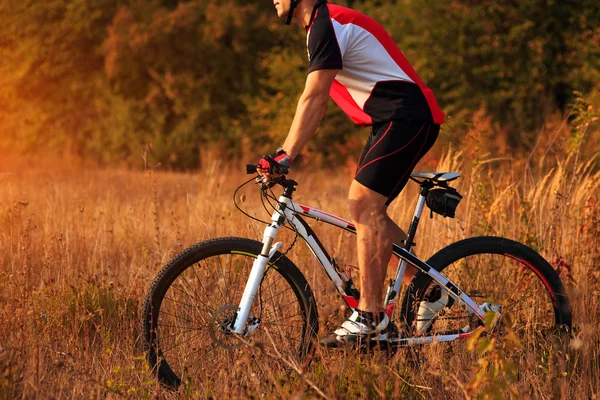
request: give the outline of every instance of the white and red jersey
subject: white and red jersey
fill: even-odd
[[[320,69],[340,69],[330,90],[330,96],[356,124],[367,126],[375,123],[393,120],[425,121],[440,124],[444,122],[444,114],[439,107],[433,93],[419,78],[405,57],[386,30],[370,17],[348,8],[327,3],[327,0],[319,0],[315,6],[307,30],[307,43],[309,59],[309,73]]]

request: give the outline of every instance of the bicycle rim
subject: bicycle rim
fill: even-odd
[[[192,257],[180,256],[167,266],[149,294],[152,298],[145,310],[150,318],[146,326],[151,365],[156,368],[160,380],[174,387],[183,382],[188,388],[197,389],[225,385],[256,386],[268,376],[288,373],[281,365],[282,358],[302,359],[310,350],[311,345],[313,316],[309,313],[311,293],[306,284],[304,289],[298,288],[298,276],[291,276],[289,262],[282,260],[268,268],[250,313],[257,321],[251,333],[241,337],[231,334],[228,328],[236,312],[250,269],[258,251],[255,242],[240,240],[214,242],[191,251]]]
[[[561,328],[571,329],[571,312],[564,288],[558,276],[541,256],[519,243],[500,238],[474,238],[449,246],[447,251],[442,251],[440,256],[434,255],[431,259],[431,264],[469,296],[479,305],[493,306],[501,311],[501,319],[496,331],[505,332],[509,330],[519,337],[530,339],[546,338]],[[426,326],[429,319],[420,320],[426,309],[436,310],[433,322],[427,329],[427,336],[470,332],[484,324],[462,305],[455,301],[449,300],[447,306],[440,309],[431,304],[445,300],[431,290],[437,285],[427,276],[421,274],[415,282],[412,299],[408,299],[408,324],[413,328]]]

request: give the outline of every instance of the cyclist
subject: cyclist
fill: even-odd
[[[293,18],[306,29],[309,62],[306,84],[298,105],[292,125],[283,146],[275,153],[260,160],[261,175],[268,177],[282,167],[290,167],[303,146],[314,134],[323,116],[329,96],[357,124],[371,127],[371,132],[358,163],[355,177],[351,184],[348,198],[351,217],[356,226],[358,255],[361,284],[361,295],[358,308],[333,334],[322,339],[321,344],[332,347],[367,338],[387,340],[389,319],[383,309],[383,289],[387,267],[392,255],[392,241],[405,240],[406,234],[387,216],[387,208],[405,186],[414,167],[436,141],[444,116],[437,103],[433,93],[419,78],[386,30],[372,19],[352,9],[331,4],[324,0],[273,0],[278,16],[285,19],[288,26]],[[434,313],[419,309],[419,316],[432,318]],[[406,276],[409,281],[415,272],[414,267],[408,267]],[[424,330],[428,326],[425,321],[417,329]],[[427,299],[432,302],[439,299]]]

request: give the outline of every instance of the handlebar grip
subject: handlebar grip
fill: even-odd
[[[255,174],[257,171],[258,164],[246,164],[246,173],[249,174]]]

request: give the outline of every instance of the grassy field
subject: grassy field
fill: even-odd
[[[231,200],[233,192],[248,177],[215,161],[196,174],[162,172],[160,168],[137,171],[92,168],[75,162],[24,164],[4,162],[0,177],[0,398],[148,398],[177,397],[158,385],[139,350],[139,312],[146,289],[161,267],[184,247],[209,238],[232,235],[261,239],[263,224],[249,220],[235,209]],[[438,164],[437,171],[460,171],[464,174],[455,185],[464,196],[455,219],[424,218],[417,239],[417,254],[424,259],[455,240],[482,234],[505,236],[533,246],[559,271],[569,293],[574,311],[574,338],[567,346],[552,346],[527,336],[508,344],[501,339],[479,345],[475,340],[448,345],[438,344],[398,353],[388,360],[379,353],[367,354],[351,351],[318,351],[311,366],[294,371],[281,360],[270,360],[275,371],[260,381],[244,378],[221,385],[187,386],[176,396],[194,398],[248,397],[253,398],[385,398],[438,399],[491,398],[590,399],[600,393],[600,301],[600,173],[575,152],[560,162],[550,156],[536,158],[535,165],[506,158],[493,160],[464,151],[448,150]],[[295,200],[347,218],[346,193],[352,175],[343,172],[303,170],[291,176],[301,182]],[[298,243],[287,253],[308,279],[319,305],[321,335],[341,322],[344,309],[333,288],[303,243]],[[356,263],[354,238],[331,227],[321,224],[313,225],[325,245],[341,264]],[[390,215],[403,226],[409,225],[417,187],[411,183],[390,209]],[[253,215],[266,217],[254,187],[246,188],[243,206]],[[228,367],[228,359],[208,367],[213,375]],[[285,234],[287,246],[292,236]]]

